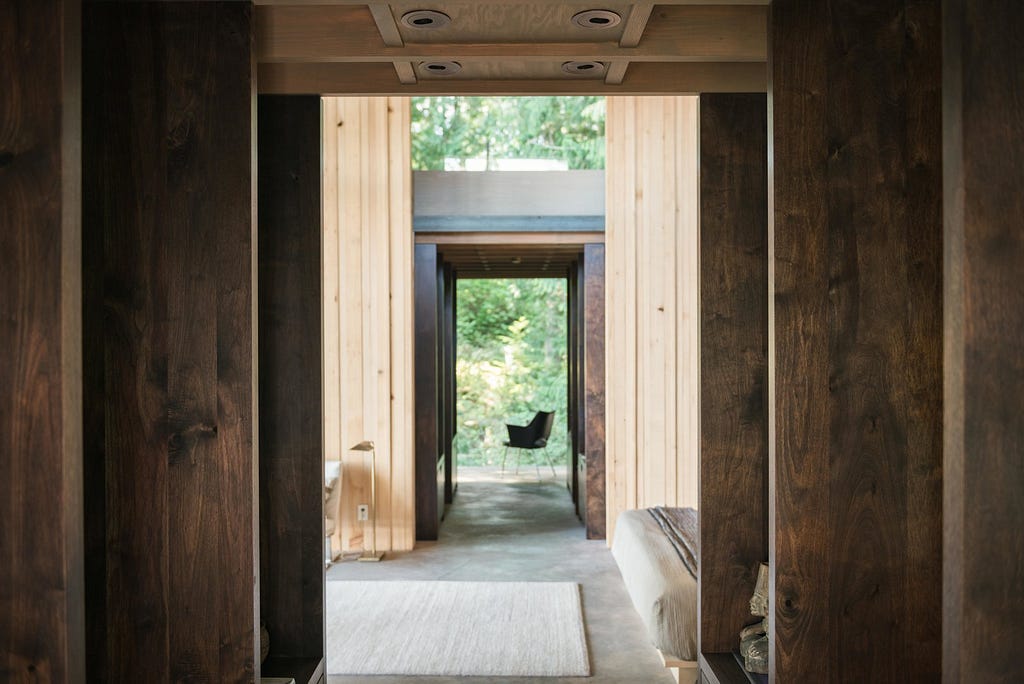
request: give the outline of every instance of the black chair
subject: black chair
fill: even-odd
[[[543,449],[544,454],[552,470],[553,474],[557,475],[546,447],[552,429],[555,412],[538,411],[529,424],[525,426],[506,424],[509,438],[504,444],[505,448],[501,469],[503,475],[509,448],[514,448],[518,450],[530,450]],[[518,474],[521,451],[517,451],[516,466],[515,474]],[[538,479],[540,479],[539,464],[535,464],[537,468]]]

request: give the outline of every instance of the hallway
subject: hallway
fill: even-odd
[[[328,676],[328,684],[356,684],[362,682],[497,682],[574,682],[595,684],[672,683],[672,678],[662,666],[656,650],[650,646],[638,615],[633,610],[616,566],[604,541],[587,541],[574,513],[564,483],[564,466],[555,478],[547,468],[541,470],[544,481],[537,483],[535,470],[531,466],[522,468],[518,477],[507,473],[503,480],[493,468],[459,468],[460,485],[454,504],[450,507],[438,542],[418,542],[415,551],[388,555],[380,564],[347,561],[333,565],[327,572],[327,581],[366,580],[531,581],[571,581],[580,583],[593,676],[586,678],[390,677]],[[344,610],[343,606],[326,605],[326,611]]]

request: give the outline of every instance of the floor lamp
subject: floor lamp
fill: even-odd
[[[359,561],[366,561],[371,562],[380,561],[384,555],[383,551],[377,553],[376,546],[376,490],[375,486],[376,482],[375,469],[375,444],[371,441],[364,441],[359,443],[350,449],[352,451],[369,452],[371,456],[371,492],[370,517],[373,534],[372,536],[371,549],[366,551],[365,533],[363,543],[364,547],[364,551],[358,558]]]

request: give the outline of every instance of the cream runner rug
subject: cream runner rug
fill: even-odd
[[[575,583],[548,582],[342,581],[327,581],[327,673],[332,674],[365,675],[589,676],[590,668],[583,623],[579,587]]]

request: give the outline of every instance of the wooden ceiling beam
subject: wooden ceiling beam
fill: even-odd
[[[633,5],[627,18],[619,42],[619,46],[623,48],[632,48],[638,46],[642,37],[647,24],[654,7],[654,3],[637,3]]]
[[[475,232],[441,233],[416,233],[415,242],[419,244],[458,245],[467,245],[475,248],[480,246],[497,247],[514,247],[518,249],[524,246],[541,246],[545,248],[555,245],[565,245],[579,247],[587,243],[603,243],[605,239],[603,232],[491,232],[481,231]]]
[[[257,10],[258,61],[262,63],[317,62],[344,62],[363,63],[403,61],[414,62],[438,60],[525,61],[552,61],[574,59],[603,61],[692,62],[764,62],[767,58],[767,10],[764,6],[696,7],[658,7],[655,12],[657,21],[645,22],[646,32],[639,26],[645,11],[638,10],[633,24],[626,27],[630,43],[635,36],[638,43],[635,47],[622,47],[616,42],[570,42],[548,43],[509,42],[479,43],[411,43],[389,46],[381,36],[391,28],[380,31],[376,19],[386,13],[394,24],[392,12],[385,4],[372,12],[365,6],[294,7],[262,7]]]
[[[698,94],[706,92],[766,92],[767,68],[765,63],[712,62],[708,63],[637,63],[632,65],[620,85],[608,85],[603,80],[574,78],[539,80],[524,79],[506,80],[461,80],[457,77],[420,79],[416,84],[403,85],[398,79],[391,63],[363,64],[357,70],[344,63],[259,64],[258,87],[261,94],[384,95],[532,95],[550,94],[573,95],[625,95]]]
[[[264,7],[283,6],[364,6],[368,4],[365,0],[255,0],[255,5]],[[767,6],[771,4],[771,0],[660,0],[655,4],[669,6]],[[473,0],[473,4],[501,6],[524,4],[537,4],[538,0]],[[406,11],[420,8],[423,3],[418,0],[401,0],[390,4]],[[588,9],[594,4],[592,0],[561,0],[562,4]],[[445,4],[457,4],[461,1],[464,5],[468,0],[454,0],[449,2],[435,3],[436,9],[443,10]]]
[[[405,44],[389,4],[385,3],[372,3],[368,6],[384,45],[391,47],[401,47]],[[404,85],[415,84],[417,80],[414,66],[412,62],[395,61],[394,68],[399,81]]]

